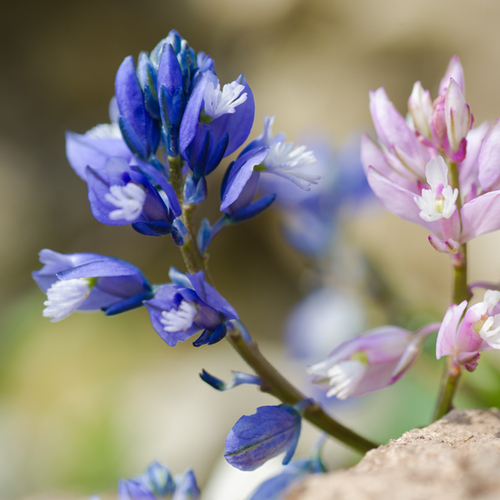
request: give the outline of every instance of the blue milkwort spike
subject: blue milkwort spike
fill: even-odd
[[[210,156],[208,163],[205,169],[205,175],[210,174],[220,163],[224,157],[229,141],[229,135],[227,132],[218,142],[215,147],[214,150]]]

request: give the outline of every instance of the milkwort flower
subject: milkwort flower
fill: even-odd
[[[441,82],[438,96],[432,103],[429,94],[417,81],[408,103],[410,114],[408,122],[401,116],[389,100],[383,88],[370,93],[370,108],[379,143],[375,143],[370,137],[364,136],[362,143],[362,161],[370,186],[386,208],[402,218],[426,227],[432,234],[429,238],[434,247],[443,252],[456,253],[460,245],[480,235],[500,228],[500,191],[496,190],[495,182],[500,175],[500,171],[494,161],[500,150],[500,139],[496,128],[498,121],[490,131],[487,123],[472,129],[473,119],[464,97],[465,93],[463,70],[458,57],[453,57]],[[451,185],[448,162],[456,162],[459,175],[460,194],[464,199],[459,215],[457,208],[457,192]]]
[[[220,192],[221,204],[220,209],[224,214],[212,227],[205,219],[202,225],[198,237],[198,246],[203,253],[214,236],[226,225],[245,221],[260,214],[272,204],[276,197],[276,193],[265,194],[258,199],[254,199],[258,189],[261,173],[269,172],[294,183],[302,189],[307,190],[319,180],[319,176],[308,170],[316,161],[313,153],[304,146],[294,148],[293,143],[286,143],[284,134],[272,135],[272,125],[275,118],[266,116],[264,122],[264,129],[260,136],[246,146],[235,161],[231,163],[226,172],[222,183]]]
[[[200,491],[195,478],[193,471],[189,470],[172,478],[169,468],[158,462],[153,462],[146,470],[144,474],[128,479],[120,479],[118,485],[118,500],[198,500],[200,496]],[[99,500],[99,497],[94,496],[90,500]]]
[[[191,171],[186,180],[184,196],[187,203],[199,203],[206,198],[206,186],[205,177],[217,167],[223,158],[231,154],[242,145],[250,133],[254,121],[255,106],[252,92],[243,75],[233,82],[225,85],[221,89],[219,80],[213,71],[205,71],[198,79],[184,113],[180,127],[180,149],[183,156],[186,160]]]
[[[312,404],[312,400],[303,400],[295,405],[283,404],[276,406],[265,406],[257,408],[256,413],[248,416],[242,416],[236,423],[226,438],[224,455],[229,464],[240,470],[247,471],[255,470],[270,459],[286,452],[283,461],[283,465],[288,464],[293,456],[300,436],[302,415],[306,408]]]
[[[298,251],[317,257],[321,257],[327,254],[336,238],[341,217],[349,211],[353,212],[366,204],[373,194],[367,182],[360,160],[359,140],[351,140],[340,150],[334,150],[326,137],[319,137],[306,137],[305,142],[313,153],[317,161],[313,164],[302,167],[304,171],[321,179],[317,184],[312,184],[310,190],[306,190],[296,185],[292,185],[285,178],[275,175],[262,176],[258,190],[264,193],[273,193],[277,195],[275,205],[283,215],[285,237]]]
[[[76,310],[83,311],[92,311],[103,310],[108,315],[114,315],[141,306],[143,301],[153,296],[152,287],[138,268],[120,259],[89,253],[61,254],[45,248],[40,253],[40,262],[45,265],[38,271],[31,273],[38,286],[47,294],[43,315],[54,321],[60,321]]]
[[[364,335],[353,338],[343,343],[332,352],[325,361],[308,367],[308,372],[313,376],[313,381],[327,391],[327,397],[335,396],[339,399],[358,396],[384,388],[396,382],[406,373],[418,356],[423,342],[428,335],[439,328],[439,324],[430,324],[414,333],[395,326],[385,326],[368,331]]]
[[[227,321],[238,318],[238,314],[230,304],[210,285],[206,281],[204,272],[200,271],[194,274],[184,274],[172,267],[169,274],[173,283],[158,287],[153,298],[145,302],[154,329],[169,346],[175,346],[177,342],[186,340],[202,330],[201,336],[192,343],[196,346],[215,343],[223,339],[227,332]]]
[[[464,313],[467,307],[467,300],[458,305],[450,304],[438,333],[436,349],[436,356],[439,360],[443,355],[453,356],[454,363],[463,367],[469,371],[475,371],[480,355],[479,351],[491,349],[500,349],[500,291],[486,290],[484,300],[472,306]]]

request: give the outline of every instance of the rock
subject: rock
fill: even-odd
[[[442,500],[498,500],[500,496],[500,411],[496,408],[489,410],[454,410],[438,421],[423,429],[415,429],[406,433],[400,438],[370,451],[355,467],[326,474],[309,476],[297,486],[286,496],[286,500]]]

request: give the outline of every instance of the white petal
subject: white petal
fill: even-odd
[[[197,313],[197,309],[190,303],[184,300],[182,300],[177,310],[173,309],[169,311],[163,311],[161,315],[160,322],[162,323],[164,331],[169,332],[176,332],[190,328]]]
[[[46,307],[43,311],[43,316],[51,318],[51,321],[59,321],[67,317],[81,305],[85,301],[89,294],[91,289],[89,280],[85,278],[68,280],[61,280],[54,283],[47,291],[47,300],[43,303]]]
[[[144,204],[146,200],[146,194],[143,188],[133,183],[128,183],[127,185],[123,186],[114,185],[110,187],[110,192],[105,194],[104,199],[119,209],[110,212],[109,217],[113,220],[125,220],[131,222],[136,220],[140,215],[143,209]]]

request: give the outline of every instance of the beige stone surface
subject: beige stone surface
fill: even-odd
[[[496,409],[486,410],[454,410],[442,419],[423,429],[415,429],[406,433],[400,438],[369,452],[358,464],[350,469],[337,471],[328,474],[309,477],[288,494],[286,500],[437,500],[496,500],[500,498],[500,411]]]

